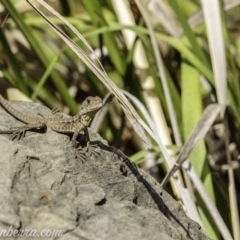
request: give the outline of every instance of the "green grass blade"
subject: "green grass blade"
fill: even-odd
[[[39,43],[39,41],[34,35],[31,29],[28,25],[26,25],[22,17],[17,11],[14,7],[11,1],[6,0],[2,0],[2,3],[4,7],[5,7],[12,17],[17,25],[28,41],[32,48],[34,50],[44,66],[48,68],[50,61],[46,56],[44,52]],[[78,111],[78,107],[76,103],[72,98],[69,93],[67,89],[67,87],[63,80],[57,72],[57,71],[53,70],[51,74],[51,77],[53,82],[64,100],[68,105],[73,113],[79,112]]]
[[[175,12],[178,19],[181,25],[184,30],[184,33],[187,37],[191,45],[192,50],[197,57],[202,61],[200,62],[204,62],[207,67],[210,68],[210,64],[199,44],[197,41],[196,36],[193,32],[193,31],[190,27],[184,15],[183,16],[183,11],[180,9],[178,1],[169,1],[170,4]]]
[[[192,49],[188,48],[184,42],[178,39],[173,38],[163,34],[157,33],[155,32],[156,37],[159,39],[164,41],[180,52],[186,60],[187,60],[198,69],[201,73],[205,75],[208,80],[214,85],[214,79],[213,74],[210,68],[207,67],[205,63],[200,60],[197,56],[193,54]],[[143,34],[148,35],[149,33],[147,29],[143,27],[136,26],[132,27],[131,26],[123,25],[117,23],[113,23],[108,27],[104,27],[98,28],[85,34],[85,37],[98,34],[102,32],[111,31],[118,31],[126,28],[136,32],[136,34],[140,35]]]
[[[123,57],[123,55],[119,48],[115,37],[113,33],[108,32],[104,32],[103,35],[103,40],[108,50],[109,55],[114,65],[121,75],[123,75],[125,71],[126,65],[124,61],[122,61]],[[97,0],[90,0],[92,1],[86,0],[82,0],[82,2],[85,7],[87,11],[90,15],[93,22],[96,27],[99,27],[107,25],[106,20],[103,18],[104,16],[102,9],[101,3]]]
[[[200,75],[197,70],[189,65],[183,62],[181,71],[182,75],[182,109],[184,136],[186,142],[188,137],[197,123],[200,118],[202,114],[202,101],[199,80]],[[200,176],[209,195],[213,202],[215,202],[214,189],[211,176],[210,170],[206,161],[206,149],[203,141],[202,140],[189,156],[190,161],[198,175]],[[214,226],[213,222],[210,222],[211,218],[209,214],[202,201],[197,202],[202,204],[198,205],[200,214],[204,227],[209,235],[216,240],[219,237],[217,229],[215,229],[211,226]]]
[[[41,90],[48,77],[51,73],[52,72],[55,65],[59,58],[59,55],[56,55],[52,60],[42,76],[37,85],[31,96],[31,98],[34,102],[35,101]]]
[[[23,93],[28,94],[28,89],[26,85],[26,81],[21,72],[15,56],[12,52],[5,36],[4,32],[2,28],[0,28],[0,37],[2,45],[2,51],[6,52],[5,53],[6,58],[7,57],[9,65],[8,68],[10,68],[11,73],[12,77],[12,81],[14,81],[14,86],[15,86],[20,89]]]

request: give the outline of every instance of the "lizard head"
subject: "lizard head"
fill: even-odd
[[[96,112],[97,112],[102,108],[103,104],[103,102],[101,98],[97,96],[94,97],[90,96],[85,99],[80,108],[80,110],[79,114],[81,117],[81,121],[83,121],[86,123],[83,125],[88,125],[92,119]]]

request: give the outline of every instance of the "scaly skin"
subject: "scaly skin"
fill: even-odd
[[[76,140],[81,131],[85,131],[85,137],[88,147],[90,139],[89,141],[88,127],[93,117],[103,106],[102,99],[98,97],[87,97],[82,104],[79,113],[73,117],[63,118],[54,113],[50,117],[42,118],[38,118],[30,117],[21,113],[10,105],[7,100],[5,100],[0,94],[0,103],[4,109],[17,119],[28,124],[23,126],[16,128],[12,130],[6,130],[0,131],[0,133],[13,133],[13,138],[18,137],[22,137],[27,130],[36,129],[43,129],[48,128],[56,132],[73,134],[72,141],[72,146],[75,147],[77,146]]]

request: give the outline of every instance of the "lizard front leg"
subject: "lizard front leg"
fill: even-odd
[[[91,141],[90,140],[88,128],[85,128],[84,130],[85,138],[87,146],[87,151],[89,152],[90,156],[95,153],[97,153],[97,154],[99,153],[95,150],[94,149],[92,144],[91,146]]]
[[[72,137],[72,146],[75,147],[77,146],[77,138],[80,133],[79,131],[75,131]],[[90,144],[90,140],[89,133],[87,128],[85,128],[84,131],[85,136],[85,140],[87,144],[87,148],[89,148]]]
[[[77,148],[77,137],[79,136],[80,132],[81,131],[75,131],[72,137],[72,141],[71,139],[73,150],[74,148],[74,153],[76,158],[79,157],[83,162],[86,158],[86,157],[82,150],[82,147],[81,146]]]
[[[72,141],[72,147],[75,148],[77,147],[77,138],[80,132],[79,131],[75,131],[72,137],[71,143]]]

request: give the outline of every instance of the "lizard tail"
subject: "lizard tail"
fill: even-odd
[[[18,111],[9,104],[8,101],[3,98],[1,94],[0,95],[0,103],[4,108],[4,109],[17,119],[25,123],[30,124],[36,124],[34,123],[39,122],[39,119],[33,118],[25,115]]]

